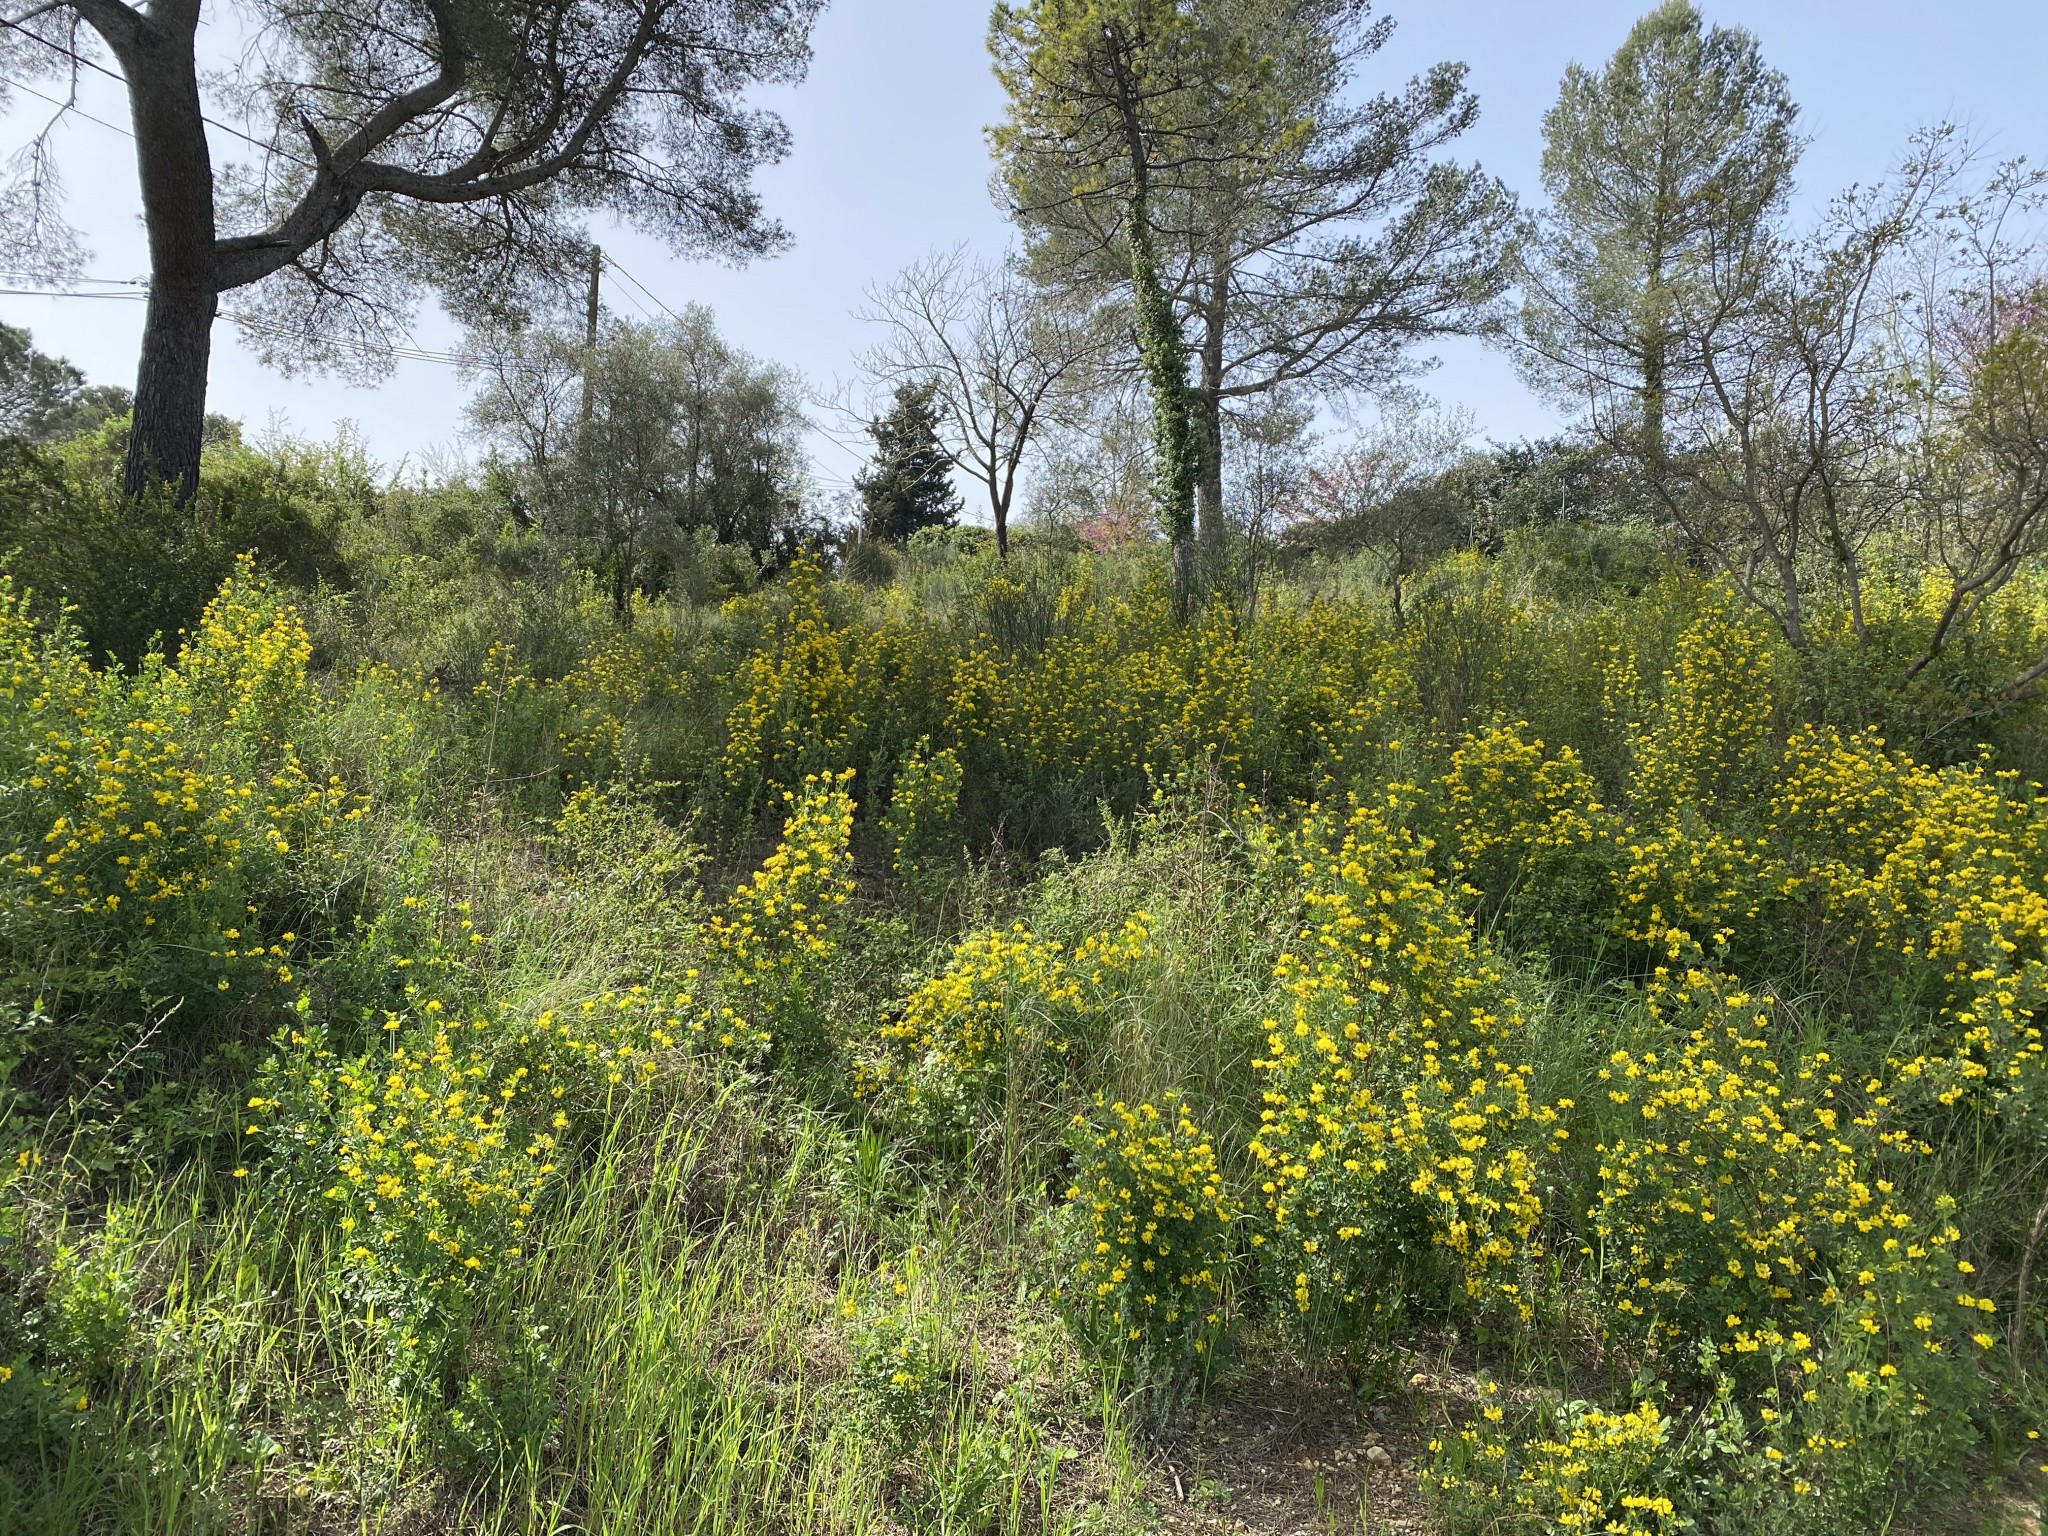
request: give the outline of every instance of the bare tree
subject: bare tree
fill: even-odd
[[[1111,377],[1075,394],[1051,420],[1029,489],[1031,519],[1046,531],[1067,534],[1095,549],[1115,549],[1142,540],[1152,533],[1148,406],[1136,379]]]
[[[1294,537],[1334,552],[1361,551],[1376,564],[1387,585],[1395,620],[1403,618],[1403,583],[1428,561],[1455,545],[1468,529],[1469,512],[1439,481],[1461,456],[1474,428],[1470,416],[1462,412],[1427,409],[1408,402],[1393,404],[1350,443],[1308,469],[1300,496],[1295,500]]]
[[[1808,589],[1817,573],[1830,569],[1841,582],[1858,632],[1864,624],[1862,549],[1897,508],[1898,490],[1886,439],[1886,364],[1881,348],[1879,285],[1884,272],[1931,208],[1944,174],[1938,158],[1920,154],[1890,190],[1839,199],[1820,232],[1800,239],[1763,229],[1705,243],[1695,282],[1670,309],[1664,404],[1668,437],[1645,460],[1646,481],[1664,511],[1698,547],[1710,553],[1745,597],[1771,615],[1795,650],[1808,651]],[[1593,396],[1595,419],[1610,443],[1627,448],[1634,438],[1631,400],[1603,390]]]
[[[1226,487],[1226,512],[1234,532],[1242,534],[1241,587],[1247,623],[1256,621],[1263,577],[1281,529],[1301,516],[1308,483],[1309,457],[1315,443],[1313,404],[1302,399],[1275,394],[1259,401],[1255,409],[1232,416],[1229,421],[1233,472]]]
[[[1906,511],[1922,552],[1946,576],[1946,596],[1925,645],[1904,676],[1909,683],[1933,663],[1953,635],[1968,629],[1986,603],[2007,586],[2028,559],[2048,551],[2048,264],[2038,242],[2039,217],[2048,206],[2048,173],[2015,160],[1999,166],[1981,191],[1944,209],[1915,249],[1889,276],[1886,311],[1888,353],[1899,374],[1893,388],[1903,420],[1891,435],[1900,448]],[[2048,680],[2048,655],[2002,685],[2002,698],[2032,690]]]
[[[464,319],[516,309],[538,281],[578,267],[588,249],[579,216],[607,209],[665,237],[675,249],[743,256],[776,249],[785,233],[763,214],[749,175],[787,147],[783,123],[743,101],[751,85],[801,77],[820,0],[423,0],[401,8],[371,0],[223,0],[208,25],[247,38],[240,62],[218,83],[201,66],[202,0],[48,0],[7,25],[9,65],[66,72],[95,67],[102,47],[129,92],[151,276],[126,477],[131,492],[159,479],[188,492],[197,475],[212,325],[222,295],[243,293],[236,313],[274,363],[377,371],[421,290],[432,288]],[[254,165],[216,168],[207,130],[226,113],[242,121],[225,129],[258,145]],[[62,241],[56,221],[44,209],[0,223],[34,245]]]
[[[1940,610],[1896,684],[1915,680],[2048,543],[2048,292],[2036,239],[2048,178],[2017,161],[1982,175],[1974,149],[1950,128],[1919,134],[1890,183],[1841,195],[1812,233],[1790,232],[1781,217],[1708,222],[1697,232],[1684,285],[1668,285],[1661,309],[1661,432],[1641,431],[1641,380],[1602,365],[1597,346],[1551,351],[1554,369],[1576,370],[1589,425],[1608,447],[1638,459],[1647,491],[1696,548],[1710,556],[1744,597],[1771,616],[1796,652],[1812,652],[1815,600],[1839,600],[1859,647],[1870,646],[1869,563],[1875,541],[1907,546],[1946,577]],[[2048,657],[1992,688],[2005,701],[2048,682]]]
[[[1105,328],[1050,301],[1019,273],[1014,263],[977,261],[959,247],[911,265],[888,284],[870,289],[861,318],[886,330],[883,341],[862,357],[863,367],[887,393],[903,385],[934,384],[943,443],[957,467],[970,471],[987,493],[1000,556],[1007,558],[1009,523],[1023,462],[1062,390],[1105,345]]]

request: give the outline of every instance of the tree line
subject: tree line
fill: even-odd
[[[1640,519],[1669,530],[1805,648],[1818,590],[1842,593],[1860,634],[1869,584],[1903,551],[1934,566],[1948,594],[1925,653],[1896,663],[1910,682],[2041,549],[2048,518],[2048,290],[2038,244],[2044,172],[1936,125],[1901,147],[1894,174],[1798,219],[1792,196],[1806,134],[1790,86],[1752,35],[1671,0],[1641,18],[1606,62],[1571,66],[1546,117],[1539,207],[1455,152],[1480,109],[1459,63],[1373,89],[1393,21],[1364,0],[999,0],[988,33],[1006,112],[991,132],[996,188],[1018,236],[1004,260],[942,251],[869,290],[866,395],[835,401],[872,445],[839,519],[884,546],[959,518],[967,486],[1004,556],[1021,514],[1096,542],[1155,536],[1170,546],[1177,611],[1256,585],[1260,554],[1284,543],[1371,552],[1400,611],[1403,582],[1446,547],[1487,536],[1506,508],[1568,518]],[[190,494],[204,437],[204,352],[217,300],[280,363],[370,369],[390,363],[379,344],[430,291],[471,328],[472,412],[514,516],[553,532],[608,584],[622,613],[698,539],[747,549],[765,563],[827,533],[824,498],[802,452],[816,402],[795,375],[733,349],[701,309],[646,327],[575,311],[594,213],[629,219],[686,254],[765,256],[786,240],[749,178],[788,150],[782,124],[745,103],[749,87],[802,76],[820,0],[637,0],[630,6],[433,4],[412,29],[369,26],[368,7],[247,6],[261,44],[232,94],[267,149],[259,178],[217,173],[205,151],[199,7],[64,0],[6,32],[9,68],[64,70],[109,57],[144,125],[139,167],[154,274],[127,449],[125,483]],[[1491,338],[1572,423],[1557,443],[1473,452],[1473,424],[1417,403],[1429,343],[1452,334]],[[39,140],[4,233],[17,263],[54,275],[72,258]],[[2046,658],[2005,685],[2020,692],[2048,681]],[[57,421],[47,405],[10,406],[20,423]],[[1347,435],[1319,430],[1349,414],[1369,424]]]

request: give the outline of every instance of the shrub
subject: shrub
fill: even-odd
[[[904,1264],[880,1264],[865,1286],[842,1297],[841,1314],[850,1347],[851,1379],[859,1404],[894,1452],[900,1454],[932,1433],[952,1382],[944,1345],[933,1318],[917,1309],[911,1293],[918,1257],[914,1250]]]
[[[846,788],[851,770],[805,778],[800,792],[783,793],[791,811],[778,847],[707,923],[706,937],[716,956],[714,1007],[692,1027],[700,1036],[741,1061],[758,1058],[781,1040],[783,1053],[813,1051],[822,1047],[813,983],[836,950],[836,919],[853,891],[849,846],[855,809]]]
[[[1317,1336],[1343,1340],[1425,1291],[1437,1259],[1446,1260],[1465,1298],[1529,1313],[1518,1266],[1530,1255],[1543,1210],[1537,1159],[1563,1136],[1556,1109],[1531,1098],[1530,1068],[1517,1060],[1521,1015],[1427,862],[1428,844],[1404,823],[1415,793],[1399,786],[1380,800],[1313,823],[1303,839],[1304,922],[1275,971],[1287,1013],[1267,1022],[1266,1052],[1254,1061],[1264,1106],[1253,1142],[1268,1222],[1254,1238],[1273,1300]]]
[[[952,748],[932,749],[929,737],[922,739],[896,772],[885,823],[891,847],[893,869],[914,901],[928,905],[965,852],[957,829],[963,769]]]
[[[1480,1426],[1432,1443],[1431,1489],[1454,1530],[1502,1533],[1597,1532],[1605,1536],[1672,1536],[1695,1527],[1673,1494],[1683,1495],[1668,1418],[1648,1401],[1614,1414],[1586,1402],[1575,1401],[1538,1410],[1520,1437],[1510,1437],[1497,1429],[1504,1411],[1495,1401],[1486,1404]]]
[[[5,577],[0,577],[0,769],[17,788],[0,810],[10,848],[0,862],[0,960],[15,984],[84,1014],[153,1013],[175,1003],[180,1030],[196,1031],[209,1015],[292,980],[288,954],[296,935],[283,928],[297,893],[329,881],[345,855],[340,831],[364,811],[337,778],[320,779],[302,761],[293,738],[313,724],[319,708],[307,678],[308,643],[297,615],[244,563],[212,601],[175,666],[153,656],[132,674],[94,669],[68,632],[39,633]]]
[[[1616,827],[1576,754],[1567,746],[1551,751],[1523,725],[1487,728],[1466,738],[1451,754],[1450,767],[1434,791],[1447,819],[1448,872],[1482,902],[1481,917],[1503,916],[1517,936],[1562,955],[1582,951],[1608,922],[1612,910]]]
[[[1033,1102],[1054,1087],[1077,1040],[1097,1030],[1097,1022],[1119,1000],[1132,968],[1152,951],[1148,916],[1138,912],[1119,931],[1091,936],[1072,951],[1039,938],[1024,924],[971,935],[957,945],[944,969],[918,986],[901,1007],[880,1023],[868,1048],[854,1064],[855,1089],[897,1128],[937,1145],[946,1145],[971,1129],[980,1113],[1017,1095]]]
[[[1214,1147],[1178,1094],[1168,1092],[1158,1104],[1096,1103],[1096,1126],[1077,1116],[1076,1128],[1085,1132],[1076,1180],[1067,1191],[1053,1292],[1078,1336],[1100,1355],[1121,1365],[1141,1385],[1169,1391],[1208,1364],[1224,1332],[1224,1293],[1234,1242],[1234,1216]]]

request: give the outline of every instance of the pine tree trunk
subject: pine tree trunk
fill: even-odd
[[[197,486],[205,411],[211,332],[217,306],[214,186],[195,67],[194,46],[199,10],[196,0],[151,6],[147,21],[113,42],[128,83],[135,133],[139,179],[151,264],[151,287],[138,371],[133,426],[124,473],[124,489],[133,496],[162,485],[184,500]]]
[[[209,286],[172,288],[156,285],[150,294],[142,343],[131,434],[124,471],[124,492],[133,497],[164,486],[180,501],[188,500],[196,489],[201,457],[212,326],[217,301]]]

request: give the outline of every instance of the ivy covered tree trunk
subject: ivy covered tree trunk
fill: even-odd
[[[1131,243],[1133,291],[1143,365],[1152,402],[1154,496],[1162,529],[1171,544],[1175,614],[1184,620],[1191,612],[1195,582],[1195,502],[1202,461],[1195,395],[1188,378],[1189,352],[1157,268],[1143,195],[1133,199]]]

